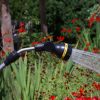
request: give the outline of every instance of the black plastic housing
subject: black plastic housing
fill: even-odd
[[[65,43],[61,44],[55,44],[52,42],[45,42],[47,43],[40,44],[36,46],[35,47],[35,51],[39,52],[42,51],[47,51],[53,53],[54,53],[58,56],[56,57],[62,58],[62,56],[64,52],[64,51],[66,47],[66,50],[65,54],[63,58],[63,60],[68,60],[71,55],[72,51],[72,49],[71,45],[70,45],[66,43],[67,44],[68,47],[67,48],[65,44]]]

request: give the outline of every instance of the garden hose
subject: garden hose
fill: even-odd
[[[0,70],[1,70],[6,66],[17,60],[21,55],[21,53],[26,52],[24,51],[28,51],[35,50],[37,52],[41,52],[45,51],[55,54],[57,57],[67,61],[69,59],[70,59],[74,62],[82,66],[83,67],[85,67],[96,72],[100,73],[100,54],[97,54],[93,53],[80,50],[72,48],[71,45],[67,44],[68,43],[55,44],[52,42],[44,42],[46,43],[42,43],[35,46],[34,47],[24,48],[17,51],[14,51],[11,53],[10,54],[0,66]]]

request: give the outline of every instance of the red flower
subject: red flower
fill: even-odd
[[[41,42],[32,42],[32,46],[33,46],[40,43]]]
[[[78,19],[79,18],[74,18],[74,20],[73,18],[71,22],[74,24]]]
[[[74,100],[86,100],[82,97],[79,97]]]
[[[42,38],[41,42],[44,42],[48,39],[45,37],[43,38]]]
[[[26,24],[24,22],[20,22],[20,25],[18,26],[22,27]]]
[[[95,22],[95,17],[94,19],[95,15],[94,13],[90,18],[89,21],[88,25],[91,29],[93,23]]]
[[[99,100],[99,98],[97,97],[80,97],[78,98],[74,99],[76,100]]]
[[[72,31],[72,29],[70,29],[62,28],[60,32],[62,33],[66,32],[71,33]]]
[[[56,98],[56,96],[50,96],[49,100],[55,100]]]
[[[65,97],[64,100],[73,100],[71,98],[67,97]]]
[[[76,32],[80,32],[81,27],[80,29],[80,27],[76,27]]]
[[[94,81],[92,85],[96,90],[100,90],[100,83],[95,82]]]
[[[60,32],[62,33],[67,32],[67,29],[66,28],[62,28]]]
[[[4,38],[4,41],[10,43],[12,42],[12,39],[10,38]]]
[[[80,97],[80,93],[76,92],[72,92],[72,95],[76,97]]]
[[[26,32],[25,28],[23,27],[19,28],[18,31],[19,33]]]
[[[92,100],[92,98],[90,97],[85,97],[86,99],[84,100]]]
[[[71,33],[72,31],[72,29],[67,29],[66,32]]]
[[[88,47],[86,47],[85,46],[84,51],[88,51]]]
[[[57,38],[59,41],[63,41],[65,37],[63,36],[57,36]]]
[[[5,52],[3,51],[1,51],[0,54],[0,58],[4,56],[5,56]]]
[[[100,17],[96,17],[96,22],[100,22]]]
[[[80,88],[79,91],[81,96],[83,96],[85,92],[83,88]]]
[[[97,48],[93,48],[92,51],[94,53],[99,53],[99,49]]]
[[[52,39],[54,37],[52,36],[48,36],[43,38],[42,37],[41,42],[44,42],[48,39]]]
[[[100,100],[100,98],[99,98],[95,96],[94,98],[93,96],[91,100]]]
[[[86,47],[89,47],[90,46],[90,42],[87,42],[86,45]]]
[[[92,100],[91,97],[78,97],[80,98],[76,98],[75,100]]]

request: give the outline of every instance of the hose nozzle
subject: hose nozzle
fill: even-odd
[[[47,51],[53,53],[57,55],[57,57],[62,58],[64,60],[68,60],[71,55],[72,51],[72,47],[68,44],[67,43],[59,44],[55,44],[52,42],[45,42],[47,43],[40,44],[35,46],[35,51],[39,52],[42,51]]]

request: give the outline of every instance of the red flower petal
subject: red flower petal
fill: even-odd
[[[32,46],[33,46],[40,43],[41,42],[32,42]]]
[[[87,42],[86,45],[87,47],[90,46],[90,42]]]
[[[20,22],[20,25],[18,26],[22,27],[26,24],[24,22]]]
[[[92,51],[94,53],[99,53],[99,49],[97,48],[93,48]]]
[[[67,97],[65,97],[64,100],[73,100],[71,98]]]
[[[22,27],[18,29],[18,31],[19,33],[26,32],[25,28]]]
[[[76,32],[80,32],[81,27],[80,29],[80,27],[76,27]]]
[[[76,98],[75,100],[92,100],[91,97],[78,97],[80,98]]]
[[[5,52],[3,51],[1,51],[0,54],[0,58],[4,56],[5,56]]]
[[[46,36],[45,38],[43,38],[42,37],[41,42],[45,42],[47,40]]]
[[[65,37],[63,36],[57,36],[57,38],[59,41],[63,41]]]
[[[80,88],[79,91],[81,95],[84,95],[84,89],[82,88]]]
[[[66,28],[62,28],[60,32],[62,33],[67,32],[67,29]]]
[[[73,18],[71,22],[74,24],[78,19],[79,18],[74,18],[74,20]]]
[[[74,92],[72,92],[72,95],[76,97],[80,97],[80,93]]]
[[[93,23],[95,22],[95,17],[94,19],[95,15],[94,13],[90,18],[89,21],[88,25],[91,29]]]
[[[94,98],[93,96],[91,100],[100,100],[100,98],[99,98],[95,96]]]
[[[100,22],[100,17],[96,17],[96,22]]]
[[[88,51],[88,48],[86,47],[85,46],[84,51]]]
[[[100,83],[94,82],[93,81],[92,85],[96,90],[100,90]]]
[[[72,32],[72,29],[67,29],[67,32],[70,33]]]
[[[50,96],[49,100],[55,100],[56,98],[56,96]]]

